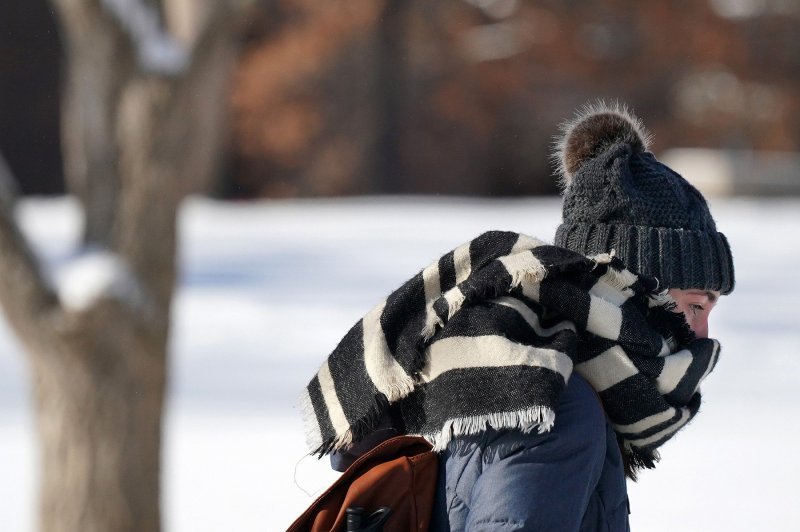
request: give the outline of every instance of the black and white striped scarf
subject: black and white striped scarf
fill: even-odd
[[[303,401],[308,444],[318,454],[344,449],[370,432],[390,404],[398,403],[406,433],[425,436],[439,451],[455,436],[479,433],[488,427],[547,431],[553,426],[555,407],[573,369],[589,381],[598,394],[630,462],[639,467],[652,467],[659,447],[697,414],[700,403],[699,384],[716,364],[720,345],[712,339],[695,339],[682,316],[672,311],[674,304],[665,293],[658,293],[656,279],[636,276],[609,254],[587,257],[518,233],[490,231],[446,254],[406,282],[355,324],[332,352],[305,390]]]

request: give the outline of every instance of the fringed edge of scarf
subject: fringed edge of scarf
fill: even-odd
[[[649,305],[650,305],[648,321],[659,334],[669,342],[674,341],[677,346],[684,346],[688,344],[697,337],[691,329],[684,315],[677,311],[677,304],[667,291],[662,291],[649,295]]]
[[[547,268],[530,253],[530,249],[525,249],[519,252],[495,259],[502,262],[511,278],[510,285],[506,286],[501,280],[493,288],[493,294],[485,299],[491,299],[507,293],[509,289],[542,282],[547,276]],[[434,335],[437,329],[444,326],[446,321],[452,318],[470,298],[462,290],[462,285],[457,285],[426,305],[426,320],[421,332],[421,338],[423,342],[429,341]],[[446,304],[446,312],[437,312],[436,307],[440,307]]]
[[[327,440],[323,441],[320,433],[315,409],[308,393],[304,392],[299,399],[299,406],[303,420],[307,448],[312,450],[308,453],[320,458],[335,451],[346,450],[352,443],[357,442],[371,433],[380,422],[383,415],[389,407],[389,401],[381,393],[376,397],[368,413],[361,419],[341,434]]]
[[[638,474],[645,469],[654,469],[661,458],[657,450],[652,450],[642,449],[632,446],[618,435],[618,444],[623,460],[625,475],[634,482],[638,480]]]
[[[518,429],[526,433],[536,430],[540,433],[548,432],[554,424],[555,414],[551,408],[543,406],[535,406],[524,410],[511,412],[502,412],[457,418],[448,420],[444,423],[441,430],[436,432],[419,434],[433,445],[433,451],[440,452],[445,450],[452,439],[462,436],[475,435],[484,432],[488,427],[496,430],[507,429]]]
[[[305,435],[306,447],[311,450],[308,455],[317,455],[321,457],[325,453],[321,450],[328,447],[323,444],[321,435],[319,431],[316,414],[311,397],[305,388],[298,399],[298,404],[301,414]]]

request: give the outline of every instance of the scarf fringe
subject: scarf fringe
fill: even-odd
[[[426,321],[421,333],[422,339],[426,342],[432,338],[436,331],[437,327],[440,327],[444,325],[443,321],[436,313],[433,307],[433,301],[426,306]]]
[[[660,456],[657,451],[644,451],[633,447],[625,456],[624,462],[626,476],[632,480],[637,482],[639,472],[648,469],[654,469],[658,461],[660,461]]]
[[[404,374],[401,376],[395,374],[393,382],[385,383],[379,391],[385,395],[390,402],[396,402],[406,397],[414,391],[416,385],[414,381],[410,376]]]
[[[385,397],[380,394],[376,396],[374,403],[367,415],[352,425],[344,432],[333,438],[323,441],[319,438],[311,427],[311,423],[316,424],[316,414],[307,393],[301,397],[301,406],[306,428],[306,437],[308,448],[312,450],[309,454],[321,457],[336,451],[344,451],[352,444],[361,440],[374,431],[381,421],[382,417],[389,407],[389,403]]]
[[[697,337],[691,329],[683,313],[677,311],[677,306],[675,302],[665,291],[650,297],[650,301],[656,301],[657,305],[650,308],[648,321],[659,334],[664,337],[668,344],[674,343],[676,345],[682,347],[687,345]]]
[[[511,278],[511,288],[526,284],[534,284],[539,283],[544,280],[547,275],[547,270],[545,266],[537,261],[534,265],[529,263],[520,268],[510,272]]]
[[[657,450],[650,450],[639,448],[634,446],[622,436],[617,434],[618,445],[623,459],[626,477],[634,481],[638,481],[638,473],[646,469],[654,469],[661,458]]]
[[[461,309],[466,299],[464,294],[457,285],[444,296],[448,303],[448,313],[447,318],[450,319]]]
[[[345,433],[335,438],[323,442],[319,445],[312,448],[312,450],[309,454],[320,458],[333,452],[346,450],[354,441],[358,441],[358,439],[353,436],[352,431],[348,429]]]
[[[629,454],[631,461],[631,465],[638,470],[645,469],[652,469],[656,467],[656,463],[661,459],[657,452],[653,451],[645,451],[632,446],[630,453]]]
[[[308,449],[314,450],[309,454],[317,454],[319,448],[323,447],[323,442],[320,435],[315,410],[309,394],[304,390],[299,399],[299,406],[303,420],[303,424],[305,429],[305,437]]]
[[[648,302],[650,308],[657,307],[662,307],[668,310],[673,311],[677,306],[676,302],[669,294],[667,290],[662,291],[649,295]]]
[[[613,267],[613,265],[609,265],[606,272],[603,276],[603,280],[609,285],[623,293],[630,298],[633,295],[634,291],[631,287],[640,279],[634,274],[627,269],[619,270]]]
[[[522,285],[534,285],[544,280],[548,273],[546,267],[531,255],[529,260],[520,261],[519,266],[508,272],[511,277],[510,287],[504,285],[500,279],[492,290],[490,299],[507,292],[511,288],[515,288]],[[457,285],[441,296],[447,303],[447,320],[451,319],[461,309],[468,298],[461,286]],[[438,316],[434,309],[435,300],[426,304],[426,318],[424,326],[421,332],[421,336],[424,341],[430,340],[436,332],[437,327],[444,327],[444,320]]]
[[[598,265],[603,264],[607,264],[611,263],[616,254],[613,248],[609,253],[602,253],[586,256],[591,260],[592,260]]]
[[[447,420],[439,432],[420,435],[432,444],[434,451],[439,452],[444,451],[452,439],[461,436],[475,435],[483,432],[488,428],[499,429],[519,429],[526,433],[530,432],[535,429],[540,433],[548,432],[554,424],[555,414],[549,407],[539,406],[516,412],[501,412],[475,416],[471,416]]]

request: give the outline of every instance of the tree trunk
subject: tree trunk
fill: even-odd
[[[167,347],[171,300],[176,274],[176,213],[182,197],[206,189],[224,139],[226,87],[235,57],[231,4],[221,0],[198,35],[187,61],[161,63],[172,41],[152,22],[161,12],[160,0],[130,0],[126,2],[55,0],[67,50],[63,129],[69,189],[80,198],[85,212],[84,249],[75,262],[98,250],[115,265],[113,281],[85,303],[77,304],[49,285],[13,219],[13,201],[7,168],[0,163],[0,297],[6,316],[29,353],[33,371],[37,424],[42,458],[39,524],[41,532],[158,532],[160,528],[160,468],[161,421],[167,382]],[[149,58],[143,56],[155,46],[159,52]]]
[[[160,530],[159,477],[160,463],[161,422],[166,380],[166,334],[143,335],[124,320],[109,319],[95,325],[92,332],[82,330],[72,340],[59,342],[45,351],[32,353],[38,431],[41,444],[41,465],[43,473],[40,495],[39,529],[48,532],[152,532]]]

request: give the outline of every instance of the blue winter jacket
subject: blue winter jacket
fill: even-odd
[[[621,532],[628,531],[628,502],[624,469],[614,433],[595,393],[584,379],[573,373],[556,410],[555,423],[550,432],[525,434],[516,430],[489,431],[477,436],[455,438],[441,456],[439,480],[431,527],[432,531],[588,531]]]

